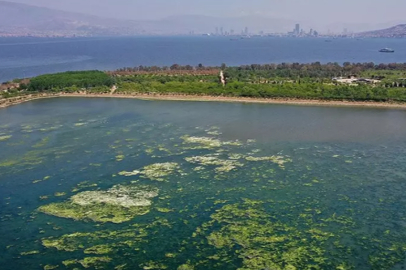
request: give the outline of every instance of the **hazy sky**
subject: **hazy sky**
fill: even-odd
[[[345,23],[373,23],[375,24],[396,21],[406,21],[405,15],[406,5],[406,0],[287,0],[7,0],[11,2],[19,2],[33,5],[44,6],[57,9],[111,17],[115,18],[132,19],[158,19],[173,15],[182,15],[187,14],[217,16],[230,16],[253,15],[271,16],[277,18],[284,18],[297,20],[298,22],[303,21],[315,22],[320,25],[338,22]]]

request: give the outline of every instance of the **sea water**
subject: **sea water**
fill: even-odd
[[[152,101],[130,99],[87,98],[57,98],[29,102],[0,110],[0,269],[296,269],[403,269],[406,263],[406,200],[404,194],[406,186],[406,111],[389,109],[289,106],[281,105],[203,102]]]

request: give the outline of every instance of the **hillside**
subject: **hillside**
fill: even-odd
[[[364,32],[358,33],[357,36],[362,37],[373,37],[392,38],[397,38],[406,37],[406,24],[401,24],[388,28],[379,30]]]
[[[15,3],[0,1],[0,35],[5,36],[25,36],[29,35],[38,36],[74,36],[110,35],[121,34],[137,34],[138,30],[135,23],[129,25],[128,22],[112,19],[108,19],[77,13],[60,11],[47,8]]]

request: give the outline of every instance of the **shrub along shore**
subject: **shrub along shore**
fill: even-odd
[[[325,64],[314,63],[306,64],[253,65],[236,67],[205,67],[201,65],[196,67],[175,65],[166,68],[154,67],[148,67],[126,68],[111,72],[93,71],[81,71],[42,75],[30,79],[18,80],[2,84],[2,99],[0,99],[0,107],[11,105],[38,98],[61,96],[123,97],[180,100],[206,100],[305,104],[358,105],[400,107],[406,107],[406,64],[382,64],[376,65],[372,63],[357,64],[345,63],[341,65],[334,63]]]

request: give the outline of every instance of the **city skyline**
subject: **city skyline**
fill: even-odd
[[[389,0],[383,6],[380,0],[359,0],[355,2],[348,0],[343,0],[338,3],[319,0],[310,0],[305,2],[297,0],[275,1],[254,0],[249,3],[241,0],[224,0],[219,3],[213,0],[202,2],[179,0],[166,1],[160,0],[138,0],[134,1],[126,0],[89,0],[85,1],[79,0],[62,1],[44,0],[9,0],[10,2],[27,4],[63,10],[119,19],[132,20],[160,20],[171,16],[188,15],[197,15],[218,17],[222,18],[248,16],[263,17],[284,20],[295,20],[306,26],[325,32],[329,29],[340,32],[345,28],[352,28],[356,31],[380,28],[404,22],[403,10],[406,6],[406,2],[399,0]]]
[[[245,36],[258,35],[262,36],[267,35],[275,35],[295,37],[317,37],[319,36],[319,32],[311,27],[309,30],[301,28],[301,27],[300,23],[296,23],[294,28],[293,31],[284,33],[267,33],[262,30],[261,30],[254,32],[250,32],[248,27],[243,27],[245,28],[241,29],[241,34],[235,33],[234,29],[226,30],[225,31],[223,27],[215,27],[215,31],[210,33],[204,34],[206,35],[223,36]],[[340,33],[336,33],[336,34],[341,36],[345,36],[350,33],[347,28],[344,28],[342,32]],[[192,33],[190,31],[190,34],[195,34],[194,32]]]

